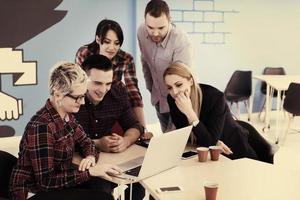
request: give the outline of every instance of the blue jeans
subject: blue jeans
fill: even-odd
[[[174,125],[173,125],[171,117],[169,112],[164,113],[160,113],[159,104],[158,102],[155,106],[157,116],[159,120],[161,127],[162,132],[164,132],[164,133],[175,129]]]

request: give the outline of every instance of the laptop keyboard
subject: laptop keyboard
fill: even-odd
[[[141,164],[140,166],[133,168],[129,170],[125,171],[125,175],[126,174],[133,176],[138,176],[141,168]]]

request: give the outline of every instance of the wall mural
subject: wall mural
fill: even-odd
[[[36,36],[42,32],[48,29],[63,19],[66,15],[68,11],[63,11],[55,10],[59,4],[61,4],[63,0],[38,0],[40,1],[32,0],[0,0],[0,26],[2,27],[0,33],[0,100],[1,104],[0,109],[0,121],[13,120],[18,120],[24,111],[23,106],[23,99],[4,92],[5,88],[2,88],[1,75],[7,74],[11,74],[13,79],[13,86],[16,87],[27,85],[37,85],[37,67],[38,61],[24,61],[23,56],[23,49],[17,49],[20,45]],[[5,125],[0,125],[0,137],[14,135],[15,131],[12,127]]]

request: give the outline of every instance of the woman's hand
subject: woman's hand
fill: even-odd
[[[198,116],[197,115],[193,109],[191,100],[189,96],[188,97],[187,92],[182,92],[178,93],[175,99],[175,103],[179,110],[186,115],[190,124],[193,122],[198,120]]]
[[[95,161],[95,157],[91,155],[89,156],[85,157],[87,158],[82,159],[79,165],[79,169],[77,170],[81,171],[84,171],[90,168],[91,167],[95,166],[96,165]]]
[[[118,175],[122,173],[122,171],[118,166],[109,164],[101,164],[97,163],[97,164],[89,169],[90,175],[92,176],[104,178],[107,180],[112,180],[111,175]]]
[[[191,100],[185,93],[181,92],[180,92],[176,95],[175,102],[178,108],[182,113],[186,114],[192,111],[193,111]]]
[[[221,141],[219,140],[216,145],[221,147],[223,153],[227,155],[229,155],[233,153],[229,147]]]

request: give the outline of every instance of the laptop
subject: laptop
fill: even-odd
[[[161,172],[177,166],[180,160],[181,160],[181,156],[184,150],[192,128],[192,126],[187,127],[168,132],[152,138],[147,149],[145,156],[136,158],[132,160],[117,165],[122,169],[123,173],[119,175],[115,175],[116,177],[129,180],[130,181],[135,182],[157,174]]]

